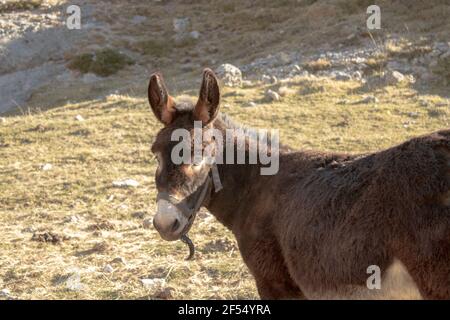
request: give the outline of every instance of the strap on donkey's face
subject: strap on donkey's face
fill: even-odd
[[[191,240],[187,235],[195,219],[197,213],[202,205],[203,205],[207,195],[211,193],[211,188],[214,188],[216,193],[223,188],[220,178],[217,165],[213,163],[203,184],[194,192],[182,200],[179,200],[167,192],[159,192],[157,196],[157,202],[160,200],[165,200],[177,208],[188,220],[188,224],[181,238],[182,241],[188,245],[190,253],[186,260],[191,260],[193,257],[195,252],[195,248]]]

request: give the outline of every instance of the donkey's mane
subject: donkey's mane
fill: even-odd
[[[233,119],[228,115],[224,113],[219,112],[218,117],[217,115],[217,120],[222,122],[223,126],[227,129],[233,129],[241,131],[242,133],[243,134],[251,138],[256,139],[257,139],[258,135],[258,129],[254,128],[248,126],[238,122]]]

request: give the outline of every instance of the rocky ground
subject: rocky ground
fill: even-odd
[[[69,30],[65,25],[68,3],[61,1],[41,1],[39,6],[30,10],[0,11],[0,93],[2,97],[0,112],[48,108],[69,101],[97,98],[116,92],[138,95],[144,94],[146,80],[151,71],[162,69],[179,92],[190,87],[193,78],[205,65],[217,69],[223,62],[238,66],[246,80],[276,81],[298,75],[322,76],[341,81],[355,79],[371,86],[378,86],[386,82],[411,82],[420,90],[438,87],[445,89],[450,83],[450,47],[444,33],[418,32],[412,35],[391,30],[369,34],[364,29],[364,23],[354,23],[364,17],[364,6],[347,18],[348,22],[334,33],[335,47],[327,43],[316,44],[316,40],[298,44],[293,41],[299,32],[290,30],[274,15],[286,16],[291,8],[305,8],[301,1],[266,8],[266,14],[260,12],[254,13],[254,26],[240,21],[242,34],[236,35],[239,18],[251,8],[239,8],[235,1],[228,4],[217,2],[213,5],[184,3],[176,5],[171,1],[153,1],[149,4],[134,1],[135,6],[124,6],[118,1],[70,1],[81,8],[82,26],[80,30]],[[132,62],[127,67],[106,75],[78,66],[71,68],[74,59],[88,55],[95,57],[105,48],[123,55]],[[318,2],[308,6],[309,16],[316,15],[320,18],[333,6]],[[203,24],[189,13],[202,7],[213,12]],[[294,10],[286,19],[302,25],[301,16],[294,17]],[[324,25],[322,31],[324,40],[334,35]],[[236,42],[241,39],[248,44],[249,48],[240,48]],[[258,28],[263,30],[267,40],[262,39]],[[218,34],[225,37],[225,41],[217,42]],[[441,5],[441,12],[449,11],[448,6]],[[95,70],[109,67],[103,64]],[[216,21],[223,14],[222,23]],[[343,11],[337,0],[336,7]],[[399,8],[386,8],[393,12]],[[272,41],[273,45],[267,46],[267,41]]]

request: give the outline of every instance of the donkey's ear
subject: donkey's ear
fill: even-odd
[[[151,108],[157,119],[166,125],[170,124],[173,120],[175,112],[174,104],[174,100],[168,93],[162,75],[159,73],[153,73],[150,78],[148,90],[148,97]]]
[[[195,119],[202,121],[204,125],[210,123],[217,115],[219,110],[220,94],[218,82],[216,77],[214,73],[211,69],[207,68],[203,70],[203,78],[198,101],[194,109],[194,115]]]

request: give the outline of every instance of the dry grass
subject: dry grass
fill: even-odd
[[[257,295],[253,280],[241,259],[233,236],[205,211],[198,216],[191,234],[198,251],[195,261],[186,262],[187,248],[180,242],[163,242],[154,229],[143,229],[143,219],[152,216],[155,209],[155,187],[153,179],[156,163],[148,148],[160,126],[150,112],[145,98],[113,95],[103,99],[68,105],[39,114],[7,117],[0,125],[0,259],[0,288],[9,288],[12,296],[25,299],[109,299],[162,298],[167,299],[236,298],[255,299]],[[237,94],[224,97],[222,111],[250,126],[281,129],[281,141],[297,148],[355,152],[377,150],[390,146],[416,135],[448,127],[450,112],[439,96],[420,96],[410,88],[387,88],[374,93],[379,98],[379,104],[351,104],[361,98],[358,83],[305,78],[297,78],[283,85],[292,92],[277,103],[264,103],[264,93],[269,86],[256,85],[250,88],[236,89]],[[164,288],[148,289],[141,284],[141,278],[159,278],[167,280]],[[135,188],[117,188],[112,185],[113,180],[132,178],[141,184]],[[416,298],[404,281],[394,287],[402,298]],[[249,100],[262,102],[256,107],[243,108]],[[75,291],[71,283],[79,280],[83,286]],[[102,272],[107,263],[113,267],[113,273]],[[429,107],[421,107],[420,98],[429,101]],[[430,117],[429,110],[439,110],[438,116]],[[47,162],[54,167],[47,171],[41,169]],[[122,256],[126,264],[111,261]],[[85,121],[76,121],[76,115],[82,115]],[[33,233],[41,234],[32,241]],[[224,93],[233,91],[225,88]]]
[[[324,58],[319,58],[319,59],[311,61],[308,62],[304,64],[304,68],[309,71],[314,72],[315,72],[328,69],[331,68],[332,64],[331,63],[328,59]]]
[[[0,2],[0,13],[11,12],[25,10],[29,10],[39,8],[42,4],[43,0],[8,0]]]

